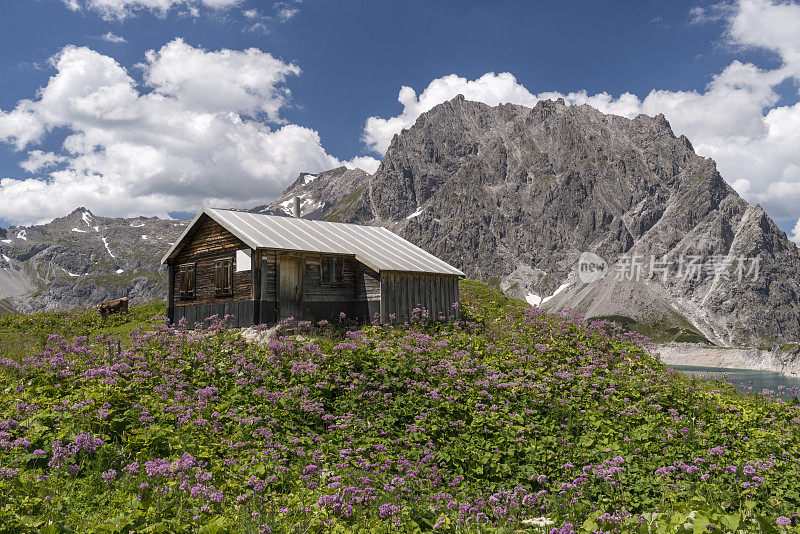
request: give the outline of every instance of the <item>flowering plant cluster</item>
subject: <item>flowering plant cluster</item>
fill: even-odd
[[[462,321],[457,324],[430,323],[421,310],[412,324],[326,328],[318,337],[307,324],[302,336],[286,334],[264,346],[247,344],[218,317],[195,329],[164,323],[134,330],[119,343],[102,336],[51,336],[42,351],[0,354],[0,531],[167,532],[512,532],[676,532],[798,531],[799,407],[783,400],[738,393],[732,386],[689,379],[662,366],[647,348],[645,339],[604,322],[590,323],[568,314],[548,315],[471,281],[462,285]]]

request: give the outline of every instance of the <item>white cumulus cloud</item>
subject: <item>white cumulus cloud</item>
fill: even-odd
[[[419,116],[439,104],[451,99],[461,93],[469,100],[477,101],[492,105],[503,103],[512,103],[533,106],[539,99],[519,83],[511,73],[488,73],[475,80],[471,81],[453,74],[433,80],[419,97],[411,87],[403,86],[399,92],[398,101],[404,106],[401,115],[385,119],[378,117],[371,117],[367,119],[362,139],[370,148],[382,154],[386,151],[393,136],[402,130],[411,127]]]
[[[117,35],[110,31],[99,37],[104,41],[117,44],[120,43],[125,43],[127,42],[125,38]]]
[[[790,237],[790,239],[796,243],[796,244],[800,245],[800,220],[799,218],[794,228]]]
[[[0,180],[0,201],[5,219],[20,223],[45,220],[84,205],[98,213],[118,215],[156,214],[199,209],[203,204],[217,206],[250,206],[270,200],[301,172],[317,172],[343,164],[377,168],[377,160],[366,157],[343,162],[324,151],[317,131],[281,120],[280,110],[289,104],[290,94],[284,82],[301,70],[258,49],[206,51],[176,39],[158,50],[149,51],[139,67],[143,76],[141,85],[114,59],[85,47],[66,46],[51,62],[56,72],[34,98],[19,101],[14,109],[0,113],[0,141],[12,144],[18,150],[29,150],[22,167],[31,172],[49,169],[45,177]],[[32,148],[55,128],[69,132],[58,154]]]
[[[290,20],[299,14],[300,10],[297,6],[290,3],[284,2],[277,2],[274,6],[276,9],[276,16],[280,22],[286,22]]]
[[[114,19],[121,20],[143,11],[150,11],[159,16],[165,16],[172,9],[185,8],[189,14],[195,15],[199,14],[198,7],[204,7],[219,11],[231,8],[239,4],[243,0],[61,0],[70,10],[77,11],[84,9],[96,12],[102,17],[109,20]]]
[[[723,176],[748,200],[762,203],[774,218],[785,221],[800,218],[800,102],[780,106],[776,87],[787,79],[800,80],[800,5],[767,0],[740,0],[737,5],[719,4],[701,11],[695,10],[690,14],[695,22],[724,18],[728,22],[727,39],[733,47],[769,49],[781,57],[782,65],[770,70],[737,60],[715,75],[702,91],[653,90],[643,98],[628,92],[617,97],[604,93],[589,95],[586,91],[534,93],[522,85],[509,73],[487,73],[472,81],[454,74],[433,80],[419,95],[410,87],[402,86],[398,98],[404,109],[399,115],[387,118],[374,116],[367,119],[362,136],[365,145],[381,155],[385,152],[395,134],[413,125],[420,114],[462,93],[466,99],[493,105],[508,103],[532,106],[539,100],[561,97],[570,105],[588,104],[604,112],[633,117],[640,113],[651,115],[664,113],[677,134],[686,134],[699,154],[715,159]]]
[[[348,168],[359,168],[373,175],[377,170],[381,162],[375,158],[368,156],[358,156],[340,163]]]
[[[20,163],[20,167],[31,173],[38,171],[45,168],[52,167],[67,160],[67,158],[51,152],[46,152],[39,150],[32,150],[28,152],[28,159]]]

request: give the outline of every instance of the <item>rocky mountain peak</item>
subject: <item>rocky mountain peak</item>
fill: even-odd
[[[333,207],[339,205],[341,210],[347,204],[349,198],[359,198],[365,191],[369,174],[360,169],[348,169],[344,165],[318,174],[306,173],[301,173],[295,181],[275,200],[267,205],[256,206],[248,211],[268,214],[288,216],[292,215],[294,197],[299,197],[301,201],[301,216],[310,219],[320,219],[324,214],[334,221],[337,214],[329,212]],[[347,208],[348,213],[353,206]]]
[[[621,316],[657,328],[688,332],[724,345],[759,345],[800,340],[800,251],[758,205],[750,206],[724,181],[713,160],[697,155],[686,136],[676,137],[664,115],[629,118],[605,114],[587,105],[568,105],[562,100],[539,101],[533,108],[511,104],[492,106],[470,101],[460,95],[420,115],[413,126],[394,137],[376,174],[340,167],[315,174],[303,173],[273,202],[249,210],[290,216],[293,197],[300,197],[303,218],[383,225],[465,271],[471,277],[493,281],[510,294],[553,311],[569,308],[590,317]],[[0,230],[0,310],[62,309],[125,295],[141,300],[164,296],[164,277],[158,259],[185,227],[185,223],[151,218],[115,219],[96,216],[84,208],[48,224]],[[579,258],[590,252],[608,264],[607,276],[589,283],[580,277]],[[626,265],[637,261],[642,269],[619,279]],[[653,276],[649,269],[656,261],[664,263],[664,276]],[[699,276],[685,276],[688,264],[700,261]]]
[[[506,292],[553,309],[573,308],[591,315],[626,315],[636,320],[694,329],[713,341],[726,344],[800,340],[800,254],[759,206],[750,206],[724,181],[712,159],[698,156],[686,136],[676,137],[664,115],[629,118],[605,114],[587,105],[569,106],[562,100],[539,101],[533,108],[508,104],[493,106],[470,101],[459,95],[421,115],[412,127],[395,136],[376,174],[362,177],[348,190],[347,202],[332,203],[335,197],[316,209],[313,216],[351,222],[385,225],[477,278],[497,279]],[[610,279],[590,287],[577,278],[577,262],[582,252],[594,252],[614,266],[630,255],[679,262],[691,257],[732,259],[760,257],[759,279],[724,284],[715,279],[626,281],[624,287]],[[312,187],[324,191],[327,174],[321,173]],[[331,173],[332,182],[345,185]]]
[[[142,217],[128,219],[99,217],[83,206],[48,223],[31,226],[12,227],[0,240],[0,312],[17,311],[60,310],[89,305],[128,295],[135,303],[162,298],[165,293],[165,273],[159,262],[161,255],[185,228],[185,222]]]

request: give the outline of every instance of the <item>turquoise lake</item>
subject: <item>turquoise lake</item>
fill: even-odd
[[[697,366],[672,365],[668,366],[687,375],[726,380],[725,381],[737,387],[741,392],[760,393],[767,389],[769,396],[777,397],[780,393],[783,398],[791,396],[797,396],[800,391],[800,377],[787,375],[778,372]]]

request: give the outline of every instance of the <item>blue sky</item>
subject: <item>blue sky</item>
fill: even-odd
[[[629,115],[664,112],[678,133],[687,134],[701,154],[715,158],[727,180],[750,202],[760,202],[789,234],[800,218],[800,167],[791,149],[800,138],[768,131],[778,119],[790,127],[800,112],[795,51],[800,51],[800,5],[757,0],[726,3],[665,1],[597,2],[359,2],[190,0],[4,0],[0,28],[0,180],[0,223],[31,223],[69,212],[79,201],[97,213],[109,215],[156,214],[197,209],[202,203],[248,206],[275,196],[300,170],[317,171],[338,163],[374,168],[391,134],[455,91],[491,104],[504,101],[528,104],[557,92],[572,103],[589,102],[604,111]],[[151,136],[164,109],[147,97],[175,99],[176,121],[220,120],[235,115],[242,121],[203,129],[204,142]],[[216,136],[239,146],[238,153],[256,150],[250,167],[235,161],[236,150],[187,171],[185,163],[210,157],[208,140]],[[236,75],[249,68],[274,74],[251,80]],[[215,183],[214,173],[234,177],[227,191]],[[404,85],[416,91],[398,103],[398,93]],[[716,117],[700,118],[697,110],[713,110]],[[179,140],[181,159],[168,152]],[[71,110],[77,97],[91,103]],[[219,63],[220,69],[211,78],[203,74]]]

